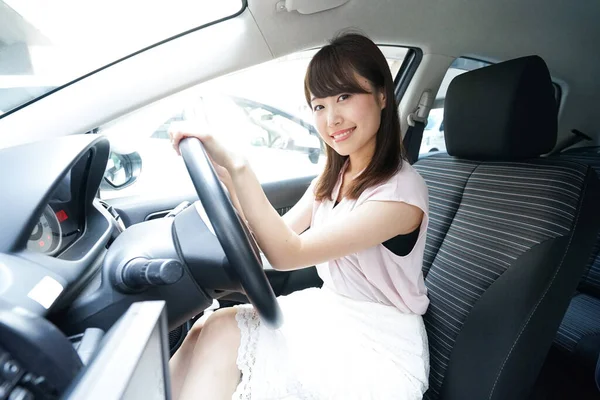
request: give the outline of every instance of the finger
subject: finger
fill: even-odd
[[[179,147],[180,142],[183,137],[181,132],[177,131],[173,132],[171,132],[172,139],[171,142],[174,149],[178,155],[181,155]]]
[[[181,155],[180,146],[182,140],[189,137],[196,137],[196,135],[194,134],[178,130],[177,130],[173,132],[173,146],[178,154]]]
[[[180,131],[174,131],[172,144],[174,148],[178,155],[181,155],[180,146],[182,140],[188,138],[197,138],[201,140],[202,142],[202,137],[199,137],[200,135],[193,133],[184,132]]]

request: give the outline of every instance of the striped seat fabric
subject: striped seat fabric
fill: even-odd
[[[569,352],[573,351],[583,338],[591,338],[600,341],[600,300],[596,297],[582,293],[578,293],[573,298],[562,322],[557,336],[554,343],[561,348]],[[598,358],[598,354],[595,354],[595,362]]]
[[[587,169],[586,165],[558,160],[539,159],[526,162],[492,162],[480,163],[455,159],[445,154],[426,158],[414,165],[428,183],[430,200],[430,224],[426,246],[424,266],[431,304],[425,318],[430,344],[430,387],[426,397],[433,400],[438,397],[456,340],[471,310],[490,286],[526,252],[549,240],[568,236],[575,222]]]
[[[425,250],[424,254],[423,271],[426,277],[441,244],[445,237],[457,211],[468,179],[479,163],[471,161],[454,159],[449,157],[437,157],[415,165],[422,177],[428,182],[436,182],[436,185],[428,185],[430,206],[430,216]]]
[[[423,158],[414,164],[427,183],[429,190],[430,214],[423,268],[430,304],[424,319],[429,339],[430,359],[429,389],[424,396],[431,400],[486,399],[490,400],[525,399],[533,386],[588,259],[600,221],[596,208],[600,200],[600,182],[590,166],[569,160],[539,157],[552,149],[556,141],[556,103],[549,72],[542,58],[531,55],[458,75],[449,85],[444,106],[445,136],[448,155],[438,154]]]
[[[587,368],[594,368],[600,356],[600,232],[599,232],[591,255],[585,268],[576,294],[573,298],[557,333],[554,344],[560,349],[573,357],[572,361],[578,365]],[[600,155],[597,148],[578,148],[559,157],[589,165],[600,175]]]
[[[584,271],[578,290],[583,293],[587,293],[596,298],[600,301],[600,232],[599,232],[591,255]],[[600,154],[595,151],[589,153],[571,154],[561,157],[562,158],[591,166],[600,176]],[[595,317],[600,320],[600,313]],[[600,209],[598,211],[600,214]]]

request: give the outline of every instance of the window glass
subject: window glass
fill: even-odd
[[[215,21],[234,15],[246,4],[241,0],[200,1],[196,0],[126,0],[83,1],[79,0],[3,0],[0,4],[0,12],[3,30],[7,36],[0,41],[0,115],[22,104],[114,61],[173,36]]]
[[[121,188],[105,184],[101,185],[101,198],[108,199],[118,197],[140,195],[171,195],[177,193],[188,193],[193,189],[182,159],[176,155],[170,144],[168,133],[170,125],[182,121],[195,124],[209,130],[228,146],[232,146],[245,154],[261,183],[318,175],[325,164],[324,146],[313,124],[312,112],[304,97],[303,79],[309,62],[316,50],[311,50],[294,54],[209,81],[156,102],[99,128],[97,132],[110,138],[112,151],[123,155],[135,153],[137,157],[128,157],[123,159],[141,159],[141,172],[135,177],[136,181]],[[393,74],[397,74],[406,54],[406,48],[381,46]]]

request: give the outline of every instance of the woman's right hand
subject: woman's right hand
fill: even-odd
[[[219,179],[223,183],[229,194],[233,204],[245,222],[246,219],[237,195],[233,181],[232,174],[236,167],[243,167],[246,163],[245,158],[234,151],[230,151],[211,135],[196,129],[192,125],[171,124],[169,131],[171,142],[176,152],[180,155],[179,146],[180,141],[185,138],[192,137],[198,138],[203,144],[208,156]]]
[[[230,175],[237,165],[244,164],[245,161],[243,157],[228,149],[218,140],[212,134],[195,129],[193,125],[171,124],[169,131],[171,142],[176,152],[181,155],[179,148],[180,141],[185,138],[192,137],[199,139],[201,141],[215,168],[218,166],[225,168]],[[227,177],[223,172],[219,176]]]
[[[218,177],[225,186],[232,196],[235,191],[232,178],[228,168],[233,168],[235,163],[235,154],[226,149],[216,138],[210,134],[197,131],[189,125],[172,124],[169,129],[169,133],[172,144],[176,152],[180,155],[179,144],[184,138],[193,137],[197,138],[203,143],[204,147]]]

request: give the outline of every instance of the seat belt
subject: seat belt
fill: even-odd
[[[418,105],[414,111],[407,116],[407,121],[409,126],[403,140],[403,145],[406,152],[406,157],[410,164],[414,164],[418,159],[423,133],[427,123],[427,117],[433,103],[433,97],[430,91],[426,90],[422,94]]]

